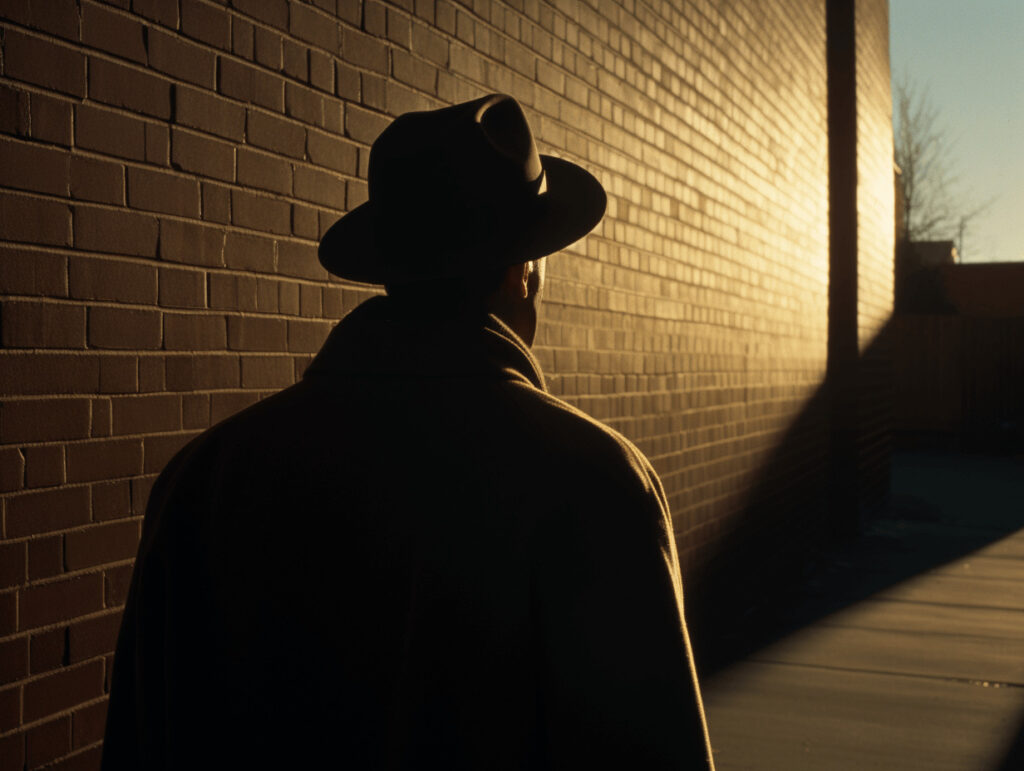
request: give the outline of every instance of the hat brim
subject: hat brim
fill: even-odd
[[[496,259],[508,265],[524,262],[554,253],[581,239],[595,227],[604,215],[607,203],[606,193],[598,180],[582,167],[554,156],[540,155],[545,174],[547,191],[541,195],[531,217],[519,226],[512,222],[513,241],[502,255],[480,255],[481,259]],[[372,201],[367,201],[346,214],[333,224],[320,241],[318,255],[320,262],[329,272],[342,278],[361,283],[380,284],[411,276],[396,276],[389,268],[388,260],[382,253],[375,234],[389,212],[376,210]],[[425,273],[417,278],[430,278],[430,254],[424,254],[423,266]],[[444,244],[426,244],[425,251],[444,250]],[[404,223],[400,221],[389,223],[383,225],[401,228]]]

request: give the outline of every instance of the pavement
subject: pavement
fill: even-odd
[[[886,516],[870,523],[856,541],[832,551],[781,612],[774,638],[702,680],[717,771],[761,770],[766,771],[1024,771],[1024,456],[968,455],[949,452],[898,452],[892,462],[892,504]]]

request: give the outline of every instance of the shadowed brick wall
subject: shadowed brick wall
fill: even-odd
[[[523,102],[543,150],[577,161],[597,175],[609,192],[609,213],[593,235],[553,259],[537,350],[554,392],[628,435],[651,457],[667,488],[684,566],[694,575],[729,535],[769,533],[799,509],[804,520],[823,517],[820,492],[828,458],[828,413],[811,402],[825,375],[828,341],[829,207],[825,0],[580,0],[485,2],[338,0],[118,0],[3,0],[0,45],[0,463],[0,768],[96,767],[111,655],[149,488],[170,456],[197,432],[297,379],[333,323],[375,290],[330,279],[315,260],[317,238],[340,213],[364,201],[368,146],[391,116],[503,90]],[[875,0],[856,19],[866,58],[858,69],[859,148],[871,180],[891,172],[885,4]],[[887,194],[873,185],[859,198],[861,337],[866,343],[891,304],[892,176]]]

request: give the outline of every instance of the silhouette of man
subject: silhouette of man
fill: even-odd
[[[712,768],[705,723],[683,615],[679,569],[664,492],[648,461],[627,439],[548,394],[532,353],[546,256],[584,236],[603,216],[606,195],[596,179],[572,163],[538,154],[520,106],[508,96],[492,95],[463,105],[400,116],[373,143],[369,168],[369,200],[337,221],[319,245],[322,264],[340,277],[385,284],[388,296],[368,300],[339,322],[300,382],[221,423],[192,442],[169,463],[152,490],[114,665],[103,765],[105,769],[326,766],[359,769]]]

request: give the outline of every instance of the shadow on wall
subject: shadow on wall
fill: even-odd
[[[1009,355],[1024,343],[1024,326],[1019,319],[1007,319],[1000,332],[1007,345],[984,345],[984,336],[973,340],[963,356],[953,361],[941,361],[941,354],[952,349],[936,341],[928,327],[907,327],[899,316],[890,319],[844,380],[829,376],[803,409],[760,472],[747,503],[715,555],[691,581],[687,607],[696,656],[702,674],[709,674],[805,625],[883,589],[984,546],[1023,526],[1018,512],[1000,509],[997,488],[979,481],[989,497],[978,499],[988,518],[947,538],[902,536],[900,543],[875,535],[857,538],[866,523],[885,517],[912,521],[935,520],[934,505],[894,486],[890,494],[889,437],[867,428],[851,436],[835,426],[878,414],[886,406],[875,403],[885,394],[872,387],[879,364],[892,357],[897,389],[941,390],[943,384],[929,381],[935,374],[914,358],[929,346],[946,373],[959,373],[954,397],[944,393],[943,400],[986,404],[983,427],[962,418],[942,424],[942,430],[896,434],[896,443],[997,453],[1024,452],[1022,438],[981,430],[984,426],[1005,425],[1020,417],[1021,399],[990,399],[990,394],[1024,393],[1024,366],[1017,366]],[[897,397],[892,423],[898,427],[907,423],[906,410],[915,401]],[[843,403],[856,414],[836,417],[836,406],[844,389],[862,398]],[[976,509],[962,500],[964,510]],[[829,460],[822,465],[818,452]]]

